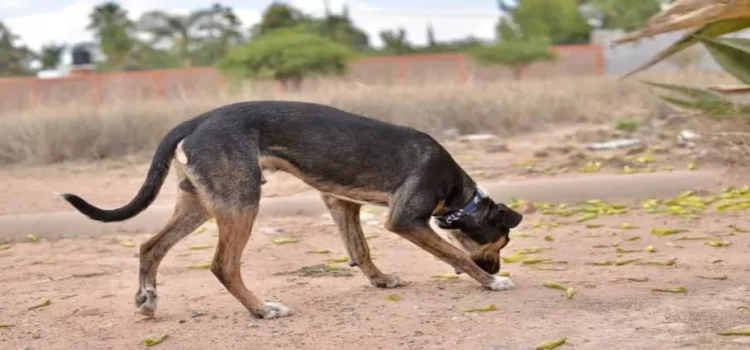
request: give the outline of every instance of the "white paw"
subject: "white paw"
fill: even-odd
[[[508,290],[514,288],[515,285],[510,278],[501,276],[493,276],[493,280],[490,284],[485,286],[488,289],[496,291]]]
[[[292,314],[292,311],[287,307],[279,303],[271,302],[264,302],[267,308],[267,312],[263,316],[264,319],[271,319],[288,316]]]

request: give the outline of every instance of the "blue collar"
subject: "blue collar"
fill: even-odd
[[[486,197],[486,195],[480,191],[477,190],[467,204],[462,208],[456,211],[451,212],[440,216],[436,216],[436,220],[441,224],[445,226],[449,226],[453,223],[460,220],[475,210],[480,200]]]

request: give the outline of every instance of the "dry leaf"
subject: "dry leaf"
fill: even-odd
[[[466,310],[468,312],[485,312],[498,310],[498,309],[495,304],[490,304],[483,306]]]
[[[403,299],[401,296],[394,294],[388,294],[385,298],[386,300],[393,301],[399,301]]]
[[[162,342],[167,338],[167,334],[166,333],[162,333],[162,334],[156,337],[148,337],[144,338],[144,344],[145,346],[150,347],[158,344]]]
[[[37,235],[31,234],[27,234],[26,239],[31,242],[35,242],[39,241],[39,237]]]
[[[285,244],[296,243],[300,241],[300,239],[296,238],[284,237],[280,237],[272,240],[273,243],[278,244]]]
[[[681,286],[676,286],[678,287],[668,288],[662,288],[652,289],[652,291],[662,292],[671,293],[687,293],[688,291],[687,287]]]
[[[193,269],[201,269],[203,270],[208,269],[211,267],[211,263],[209,262],[201,262],[199,263],[191,264],[187,266],[188,268]]]
[[[27,310],[32,310],[42,308],[51,305],[51,300],[44,298],[46,299],[39,300],[41,301],[37,304],[27,308]]]
[[[192,250],[199,250],[208,249],[213,247],[213,245],[207,244],[199,245],[201,244],[195,244],[193,245],[189,245],[188,248]]]
[[[543,343],[538,345],[535,350],[551,350],[556,348],[566,343],[567,339],[567,337],[563,337],[561,338],[549,341]]]

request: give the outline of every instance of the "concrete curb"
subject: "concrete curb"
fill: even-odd
[[[595,198],[604,199],[630,199],[672,196],[687,190],[713,185],[719,177],[717,173],[706,171],[677,171],[673,172],[634,174],[629,175],[607,174],[562,178],[536,179],[483,185],[496,201],[509,202],[513,197],[537,201],[562,202],[572,202]],[[165,224],[172,212],[172,206],[153,206],[138,216],[125,222],[113,223],[102,223],[91,220],[74,211],[36,214],[0,216],[0,243],[24,240],[27,234],[32,233],[42,238],[51,239],[94,236],[117,233],[124,234],[158,230]],[[324,214],[326,210],[320,198],[316,195],[305,194],[285,197],[264,198],[261,202],[260,216],[311,216]]]

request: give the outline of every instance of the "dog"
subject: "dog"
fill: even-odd
[[[175,170],[178,180],[178,197],[172,216],[164,228],[140,246],[139,284],[134,303],[141,315],[154,316],[157,307],[156,274],[160,263],[172,246],[213,217],[218,227],[219,239],[210,270],[226,289],[256,318],[269,319],[290,315],[292,310],[280,303],[263,301],[247,288],[242,279],[240,268],[241,255],[249,239],[259,207],[264,169],[275,169],[290,173],[319,191],[345,245],[352,266],[357,266],[376,288],[395,288],[406,284],[396,275],[384,274],[373,262],[359,221],[360,207],[365,204],[389,207],[385,228],[413,243],[479,282],[484,288],[497,291],[515,287],[509,278],[495,275],[500,269],[500,251],[510,242],[509,231],[521,223],[523,216],[502,203],[496,203],[483,191],[434,138],[418,130],[381,121],[320,104],[290,101],[249,101],[225,105],[203,113],[179,124],[169,131],[157,147],[142,187],[131,201],[120,208],[108,210],[96,207],[74,194],[64,193],[60,196],[81,213],[93,220],[104,222],[124,221],[141,213],[155,200],[171,168]],[[429,225],[432,218],[460,244],[454,245],[441,238]]]

